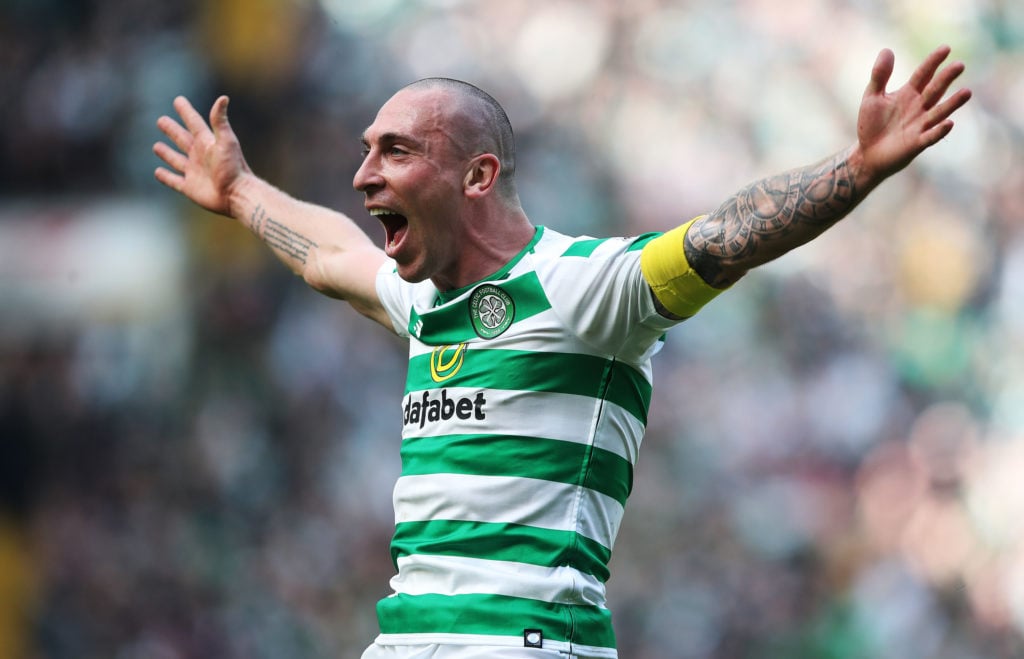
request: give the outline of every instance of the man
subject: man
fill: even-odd
[[[971,98],[969,89],[946,93],[964,68],[959,62],[942,66],[950,51],[942,46],[929,55],[900,90],[885,93],[895,60],[890,50],[879,53],[860,106],[855,144],[815,165],[754,182],[711,212],[663,235],[605,239],[572,238],[530,223],[519,202],[514,181],[515,156],[511,128],[503,110],[490,96],[465,82],[428,78],[405,87],[386,102],[363,135],[364,157],[353,183],[385,230],[385,247],[379,249],[347,216],[296,200],[252,175],[227,118],[227,97],[213,103],[209,126],[184,97],[173,103],[184,125],[164,115],[157,124],[179,150],[158,142],[153,150],[171,169],[157,168],[156,179],[202,206],[243,222],[313,288],[340,299],[410,342],[410,363],[403,408],[402,474],[394,490],[396,525],[392,553],[398,573],[391,582],[395,593],[378,604],[381,633],[363,657],[616,657],[615,643],[605,599],[608,560],[631,483],[651,393],[651,360],[662,334],[754,268],[816,237],[852,210],[877,185],[950,132],[952,114]]]

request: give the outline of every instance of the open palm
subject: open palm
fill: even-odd
[[[185,97],[178,96],[173,104],[185,126],[170,117],[161,115],[156,124],[179,150],[175,150],[165,143],[157,142],[152,149],[171,169],[160,167],[155,170],[157,180],[203,207],[214,212],[231,215],[230,199],[233,187],[251,171],[245,161],[238,140],[227,119],[228,98],[224,95],[218,98],[211,109],[209,126]]]
[[[964,65],[958,61],[938,69],[950,52],[949,46],[941,46],[929,54],[904,86],[891,93],[885,91],[894,68],[894,54],[888,49],[881,51],[876,60],[859,111],[857,129],[859,146],[867,169],[880,180],[902,169],[919,154],[949,133],[953,126],[950,116],[970,99],[971,93],[969,89],[961,89],[943,100],[951,84],[964,70]]]

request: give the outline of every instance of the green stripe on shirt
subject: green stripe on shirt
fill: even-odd
[[[612,498],[624,506],[632,485],[632,467],[628,461],[607,450],[579,443],[560,440],[501,435],[448,435],[442,436],[404,439],[401,450],[403,476],[447,473],[532,478],[574,485],[583,485]]]
[[[571,567],[606,582],[610,574],[607,566],[612,549],[574,532],[539,528],[519,524],[450,520],[398,522],[391,546],[392,561],[404,556],[418,554],[439,555],[516,562],[547,567]]]
[[[458,372],[440,385],[432,380],[430,374],[430,354],[419,355],[410,360],[405,393],[451,387],[547,392],[578,395],[607,400],[618,405],[646,424],[652,389],[651,385],[639,371],[620,361],[597,356],[577,354],[504,350],[467,349],[462,367]]]
[[[662,232],[648,232],[636,237],[627,249],[626,251],[629,252],[641,250],[652,240],[662,235]]]
[[[525,629],[541,629],[545,639],[601,647],[615,647],[615,638],[612,629],[610,611],[596,606],[556,604],[532,599],[487,594],[447,595],[411,595],[399,594],[381,600],[376,607],[382,634],[470,634],[512,636],[522,636]]]
[[[570,256],[583,257],[590,257],[593,253],[600,245],[608,240],[607,238],[604,239],[589,239],[579,240],[572,243],[561,256],[564,257]]]
[[[470,314],[470,303],[472,295],[468,296],[448,302],[439,307],[420,313],[411,308],[408,332],[426,345],[452,345],[480,338],[473,326]],[[499,288],[511,297],[514,307],[512,325],[549,309],[551,305],[535,271],[531,271],[515,278],[484,283]]]

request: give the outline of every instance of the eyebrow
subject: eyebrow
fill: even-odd
[[[417,146],[421,146],[421,141],[408,134],[395,132],[387,132],[382,134],[381,134],[378,141],[381,143],[389,143],[402,142]],[[369,141],[366,135],[366,130],[370,130],[368,129],[364,130],[361,136],[361,143],[364,145],[369,145]]]

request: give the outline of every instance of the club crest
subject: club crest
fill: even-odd
[[[491,285],[483,285],[476,289],[470,298],[469,305],[470,316],[473,327],[478,336],[485,339],[492,339],[505,332],[514,320],[515,306],[512,297],[501,288]]]

